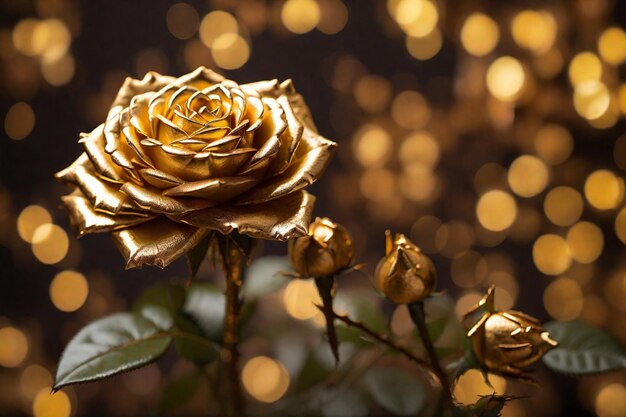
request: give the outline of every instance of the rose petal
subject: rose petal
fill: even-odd
[[[91,233],[99,233],[106,232],[142,223],[152,219],[156,216],[138,215],[125,215],[121,214],[111,215],[94,209],[89,200],[79,191],[75,190],[71,195],[62,196],[61,201],[68,212],[70,217],[71,224],[78,232],[79,237]]]
[[[196,180],[211,178],[215,178],[228,177],[233,175],[246,163],[251,159],[252,155],[256,153],[256,149],[250,148],[239,148],[227,153],[209,152],[199,152],[187,166],[187,170],[196,173],[203,173]],[[206,171],[207,175],[203,175]]]
[[[254,147],[259,148],[272,136],[278,136],[280,137],[287,128],[287,124],[284,111],[276,101],[277,100],[264,98],[263,101],[266,107],[261,125],[257,129],[254,134]]]
[[[239,206],[224,205],[187,213],[181,216],[177,216],[176,219],[196,227],[213,229],[225,234],[235,231],[257,238],[285,241],[289,239],[307,234],[315,197],[303,191],[298,191],[281,198],[257,205]]]
[[[149,104],[150,100],[154,94],[153,92],[149,92],[133,97],[130,104],[130,124],[145,136],[150,137],[154,135],[150,121],[149,112]]]
[[[102,124],[95,129],[89,134],[81,139],[79,143],[83,144],[85,151],[89,157],[98,174],[105,179],[114,182],[120,183],[124,182],[124,170],[114,163],[109,155],[104,151],[105,141],[103,133],[103,129],[104,125]]]
[[[291,163],[295,152],[302,137],[304,128],[302,124],[298,119],[295,114],[286,95],[282,95],[275,100],[283,108],[287,124],[287,129],[281,134],[280,139],[281,144],[279,152],[268,172],[267,176],[273,176],[281,173],[285,171]]]
[[[163,192],[164,195],[178,197],[193,197],[205,199],[219,203],[227,201],[240,194],[248,190],[258,183],[258,180],[253,177],[227,177],[223,178],[217,178],[185,183],[169,189]]]
[[[278,154],[281,144],[280,139],[276,136],[272,136],[252,157],[248,163],[236,174],[239,175],[246,175],[253,176],[257,178],[262,178],[265,174],[265,172],[269,165],[274,161]]]
[[[133,183],[126,183],[119,189],[135,203],[144,209],[154,213],[168,214],[177,215],[191,211],[203,209],[215,204],[207,200],[203,200],[191,198],[175,198],[163,195],[159,191],[145,187],[139,186]]]
[[[163,268],[198,244],[207,234],[208,230],[196,228],[182,224],[178,224],[164,218],[159,218],[143,224],[112,232],[116,244],[126,261],[126,268],[141,267],[146,264]]]
[[[320,136],[308,129],[305,129],[293,162],[282,174],[276,176],[261,184],[236,200],[236,204],[255,204],[281,197],[292,192],[303,188],[311,184],[319,178],[326,168],[337,146],[337,144]]]
[[[184,181],[181,179],[158,170],[149,168],[139,170],[139,173],[144,180],[149,184],[160,189],[164,189],[176,186],[182,184]]]
[[[137,158],[132,160],[138,165],[142,165],[148,167],[154,168],[154,165],[149,156],[145,152],[142,147],[140,143],[142,139],[137,133],[136,129],[132,126],[127,126],[123,128],[123,134],[125,139],[128,146],[134,153]]]
[[[256,95],[264,97],[277,97],[280,92],[280,87],[279,82],[276,78],[272,80],[267,80],[243,84],[240,86],[243,91],[250,95]]]
[[[95,209],[113,214],[121,213],[132,214],[142,214],[143,210],[135,204],[123,193],[118,190],[117,186],[101,179],[97,175],[94,168],[87,155],[84,152],[77,160],[68,167],[54,175],[58,180],[77,186],[81,191],[85,197],[87,197]]]
[[[301,95],[296,90],[291,79],[289,79],[280,84],[281,93],[283,93],[287,96],[295,114],[305,127],[316,133],[318,133],[317,127],[316,127],[310,110]]]
[[[130,77],[126,78],[115,99],[111,107],[114,108],[119,106],[122,108],[129,106],[132,98],[137,95],[151,91],[156,91],[175,81],[174,77],[162,75],[152,71],[146,73],[146,74],[142,80],[134,79]]]

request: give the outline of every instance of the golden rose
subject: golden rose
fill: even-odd
[[[354,255],[352,239],[348,231],[341,225],[333,222],[327,218],[318,218],[309,226],[308,235],[291,240],[289,244],[289,255],[295,271],[302,277],[322,277],[331,276],[350,266]]]
[[[398,234],[392,239],[391,232],[386,231],[386,248],[385,257],[380,260],[375,271],[375,285],[379,291],[396,304],[409,304],[421,301],[431,294],[436,285],[437,279],[436,270],[431,260],[413,243],[402,234]]]
[[[306,105],[289,80],[282,83],[272,80],[240,85],[202,67],[177,79],[151,72],[141,80],[127,78],[114,101],[105,122],[79,140],[85,151],[71,166],[55,175],[62,181],[77,188],[62,199],[80,236],[88,233],[111,232],[129,267],[148,265],[165,266],[194,246],[212,229],[224,234],[234,231],[257,238],[285,240],[306,233],[314,198],[302,189],[318,179],[328,164],[337,144],[318,135]]]
[[[512,377],[527,379],[523,368],[532,364],[542,357],[545,353],[558,345],[541,326],[540,321],[524,313],[512,310],[504,312],[496,311],[494,305],[494,295],[495,287],[492,286],[485,297],[465,316],[468,317],[478,311],[483,313],[467,334],[471,339],[475,355],[479,362],[490,371]]]

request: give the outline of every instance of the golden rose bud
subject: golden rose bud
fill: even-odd
[[[203,67],[178,78],[150,72],[141,80],[127,78],[114,101],[105,122],[79,139],[85,150],[73,164],[55,176],[76,189],[62,199],[79,234],[111,232],[129,267],[147,264],[163,267],[193,247],[212,229],[227,234],[233,231],[257,238],[285,240],[306,234],[314,198],[302,190],[320,177],[337,145],[318,134],[307,106],[290,81],[263,81],[240,85]]]
[[[352,238],[348,231],[341,225],[333,222],[327,218],[316,218],[315,222],[310,224],[307,235],[289,241],[289,255],[295,271],[302,277],[324,277],[331,276],[350,266],[354,256],[354,251]]]
[[[401,234],[396,234],[392,241],[391,231],[386,231],[386,256],[379,261],[375,273],[375,285],[379,291],[396,304],[409,304],[423,300],[430,295],[436,286],[437,278],[436,270],[431,260],[413,243]]]
[[[512,310],[504,312],[496,311],[494,305],[494,286],[492,286],[485,297],[466,316],[472,315],[477,311],[482,310],[482,315],[478,321],[467,334],[472,340],[475,355],[479,362],[490,371],[507,376],[528,379],[523,369],[537,361],[548,351],[558,346],[558,342],[549,337],[549,333],[542,328],[539,320],[524,313]]]

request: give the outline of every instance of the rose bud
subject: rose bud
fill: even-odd
[[[542,328],[540,321],[533,317],[521,312],[511,310],[504,312],[496,311],[494,305],[494,294],[495,286],[492,286],[485,297],[480,301],[478,305],[465,315],[466,318],[478,311],[482,311],[482,315],[478,321],[467,334],[471,339],[475,355],[479,362],[489,371],[516,378],[530,380],[525,374],[523,368],[532,364],[542,357],[546,352],[558,346],[558,342],[549,337],[549,333]]]
[[[353,259],[354,253],[352,238],[348,231],[341,225],[333,222],[327,218],[318,218],[310,224],[307,235],[289,241],[289,255],[295,271],[302,277],[324,277],[331,276],[350,266]]]
[[[430,295],[436,286],[437,278],[436,270],[431,260],[413,243],[401,234],[396,234],[392,241],[391,232],[386,231],[386,255],[378,263],[375,273],[375,285],[379,291],[396,304],[409,304],[421,301]]]
[[[201,66],[195,71],[177,78],[150,72],[141,80],[127,78],[117,94],[103,123],[80,138],[83,152],[70,166],[56,174],[57,179],[71,186],[75,191],[61,198],[80,236],[91,233],[111,233],[129,268],[150,265],[164,267],[194,247],[213,231],[223,234],[238,233],[255,238],[285,241],[306,234],[315,198],[303,190],[318,179],[328,164],[337,144],[318,134],[308,107],[289,79],[281,83],[275,80],[239,84]]]

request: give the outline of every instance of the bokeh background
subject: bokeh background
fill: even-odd
[[[354,235],[359,257],[371,272],[383,251],[385,228],[407,234],[432,257],[440,272],[440,287],[455,297],[458,315],[474,304],[491,283],[499,285],[498,306],[522,310],[545,320],[579,319],[600,326],[626,344],[626,220],[624,172],[626,168],[626,32],[626,2],[606,0],[517,1],[337,0],[153,1],[0,0],[0,264],[0,416],[94,415],[105,410],[108,415],[143,415],[152,409],[169,374],[186,365],[152,366],[105,383],[66,389],[52,398],[48,396],[55,364],[66,342],[88,321],[126,308],[145,286],[186,275],[182,260],[164,271],[152,269],[124,271],[122,259],[107,236],[90,236],[78,242],[74,237],[57,199],[65,190],[51,176],[79,155],[78,136],[100,124],[125,76],[142,77],[149,69],[178,76],[204,64],[240,82],[289,77],[308,102],[321,133],[341,144],[328,173],[310,189],[319,197],[315,212],[343,223]],[[535,374],[543,388],[534,390],[495,378],[497,391],[531,396],[506,408],[505,417],[569,415],[626,416],[626,375],[618,373],[577,379],[558,377],[537,364]],[[246,384],[250,400],[271,403],[290,393],[291,366],[263,344],[243,347],[248,359],[266,353],[244,377],[271,387],[261,392]],[[316,310],[303,307],[315,294],[314,288],[300,282],[280,291],[270,307],[319,336],[322,332]],[[469,403],[490,390],[476,374],[464,376],[456,390],[458,399]],[[391,331],[399,336],[406,332],[407,311],[391,307],[372,295],[391,320]],[[356,274],[344,280],[345,288],[370,289],[368,279]],[[285,254],[284,245],[265,244],[264,253]],[[202,397],[186,413],[202,415]],[[205,267],[200,276],[210,280],[214,274]],[[293,341],[286,337],[279,341],[288,348]]]

